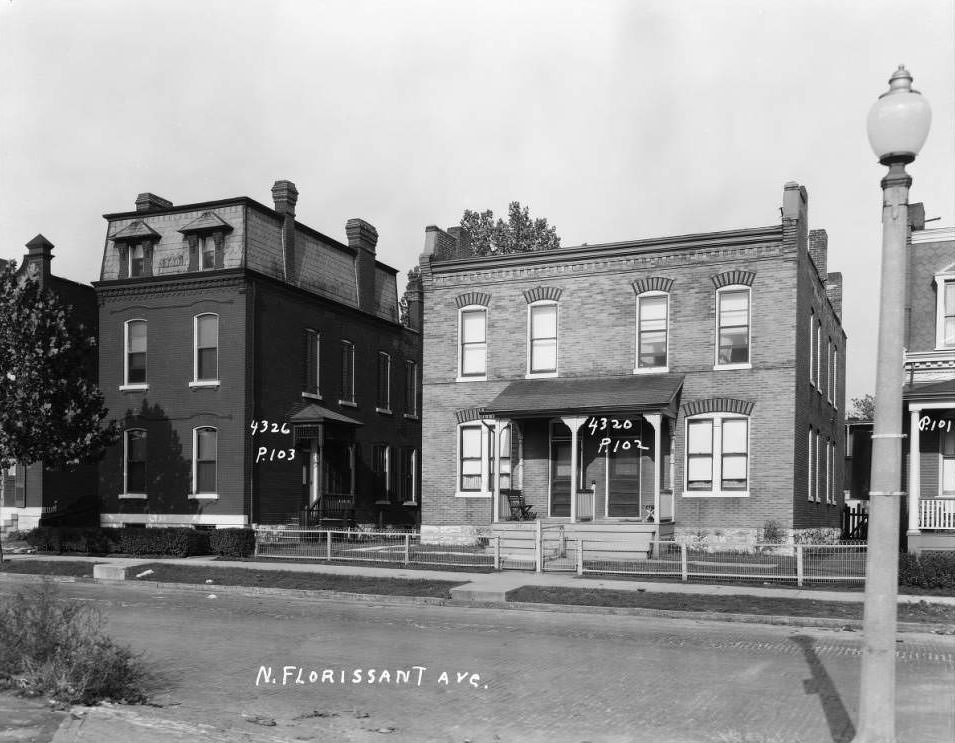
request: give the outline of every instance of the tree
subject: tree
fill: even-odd
[[[867,420],[874,420],[875,410],[875,402],[873,394],[867,394],[861,398],[851,398],[852,409],[850,411],[850,416],[856,418]]]
[[[543,218],[531,219],[528,207],[521,207],[520,202],[514,201],[509,205],[507,222],[499,218],[495,223],[493,211],[476,212],[466,209],[460,223],[461,228],[467,233],[468,247],[470,254],[477,256],[497,255],[550,249],[560,247],[560,238],[556,233],[556,228],[548,225],[547,219]]]
[[[107,414],[101,393],[88,377],[96,339],[86,335],[82,326],[74,329],[69,322],[68,311],[51,291],[41,291],[38,281],[19,278],[14,262],[0,262],[0,421],[0,469],[18,463],[24,465],[42,461],[46,466],[58,468],[95,460],[119,437],[117,423],[103,424]]]

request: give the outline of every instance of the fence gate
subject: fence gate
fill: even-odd
[[[539,550],[542,571],[551,572],[574,572],[577,568],[577,552],[579,545],[579,541],[566,535],[564,525],[553,525],[541,526],[539,533]]]
[[[866,540],[868,527],[868,512],[862,509],[861,504],[853,507],[847,506],[843,506],[842,519],[842,539],[849,540]]]

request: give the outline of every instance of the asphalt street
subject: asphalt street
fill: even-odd
[[[654,741],[680,743],[818,743],[851,741],[857,705],[861,634],[857,632],[636,617],[373,603],[164,590],[93,584],[60,584],[60,591],[97,605],[107,618],[110,635],[144,653],[155,674],[151,697],[158,706],[143,713],[235,741],[261,734],[261,740],[342,741],[576,741]],[[899,743],[941,743],[955,740],[955,637],[913,633],[902,636],[897,653]]]

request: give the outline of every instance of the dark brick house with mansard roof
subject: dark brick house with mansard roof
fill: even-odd
[[[274,209],[246,197],[177,206],[152,194],[140,194],[134,211],[109,214],[100,280],[95,283],[100,315],[100,379],[107,405],[123,427],[123,438],[105,457],[100,468],[101,522],[105,525],[135,524],[225,526],[313,521],[321,517],[352,518],[359,522],[416,524],[419,516],[420,418],[420,302],[414,282],[410,282],[408,327],[400,323],[395,269],[376,260],[377,230],[363,219],[348,220],[344,244],[295,220],[298,191],[290,181],[277,181],[273,187]]]
[[[49,518],[67,516],[78,524],[95,517],[95,501],[97,490],[97,470],[95,464],[84,464],[62,469],[51,469],[38,462],[28,465],[13,465],[0,474],[0,525],[6,530],[28,530],[38,525],[41,517]],[[74,329],[89,337],[96,337],[98,320],[97,302],[93,287],[54,275],[51,271],[54,245],[42,235],[38,235],[26,244],[28,251],[24,256],[18,270],[21,280],[36,280],[41,288],[51,290],[68,310],[68,319]],[[90,352],[84,375],[94,383],[97,379],[97,362],[95,348]]]
[[[513,497],[519,495],[546,526],[559,523],[565,536],[586,538],[587,531],[636,539],[671,538],[752,543],[771,520],[789,534],[813,528],[839,533],[841,502],[846,337],[841,325],[842,276],[827,270],[827,236],[824,230],[808,230],[807,191],[791,182],[784,188],[781,224],[765,227],[484,257],[468,256],[466,234],[428,226],[421,268],[424,296],[423,540],[472,541],[487,533],[512,531]]]

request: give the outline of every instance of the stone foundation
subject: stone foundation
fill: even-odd
[[[720,529],[678,527],[674,528],[674,541],[687,544],[691,549],[708,552],[756,552],[756,545],[779,544],[780,548],[800,544],[838,544],[842,531],[837,527],[802,529],[790,529],[780,528],[776,539],[769,543],[764,537],[764,529],[757,527],[724,528]]]
[[[430,525],[422,525],[420,529],[420,540],[422,544],[432,544],[462,546],[477,546],[482,538],[486,538],[490,533],[490,526],[481,527],[470,525],[444,525],[440,526]]]

